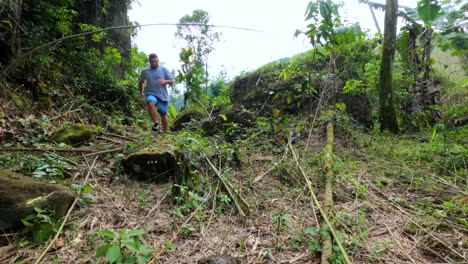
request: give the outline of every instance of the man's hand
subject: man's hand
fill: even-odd
[[[166,81],[162,79],[158,79],[158,84],[163,85],[167,84],[166,83]]]
[[[143,101],[145,98],[145,96],[143,92],[140,92],[140,97]]]

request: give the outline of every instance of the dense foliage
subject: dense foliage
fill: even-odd
[[[135,29],[131,27],[115,30],[106,30],[107,27],[128,25],[127,10],[131,2],[126,0],[98,1],[91,3],[71,0],[63,1],[9,1],[2,2],[0,9],[1,22],[0,33],[3,37],[1,41],[2,51],[0,55],[0,79],[3,93],[11,99],[13,92],[21,94],[22,99],[28,101],[30,105],[41,104],[39,108],[60,110],[72,101],[82,104],[83,110],[94,110],[91,112],[124,113],[129,116],[137,109],[135,103],[137,70],[144,66],[144,56],[130,47],[130,38]]]

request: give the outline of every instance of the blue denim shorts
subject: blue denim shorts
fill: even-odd
[[[168,101],[163,101],[151,94],[147,94],[149,95],[146,95],[146,101],[149,105],[149,103],[153,103],[158,106],[157,109],[158,112],[162,115],[167,115],[168,103]]]

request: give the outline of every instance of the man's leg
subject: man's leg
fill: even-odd
[[[168,132],[169,130],[169,126],[167,116],[168,102],[166,101],[158,101],[158,111],[160,115],[161,119],[162,126],[163,128],[163,132]]]
[[[168,124],[167,115],[165,115],[161,114],[161,121],[163,129],[164,132],[168,132],[169,127],[168,127],[169,125]]]
[[[153,102],[149,102],[151,103],[148,103],[148,109],[150,116],[154,123],[154,124],[158,124],[158,119],[156,110],[155,105]]]

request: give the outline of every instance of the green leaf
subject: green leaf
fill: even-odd
[[[92,188],[88,185],[87,185],[83,187],[83,193],[89,194],[91,192]]]
[[[317,231],[313,228],[307,227],[309,228],[304,228],[303,232],[306,234],[315,234],[316,232]]]
[[[170,104],[168,108],[167,112],[170,118],[173,119],[177,117],[177,111],[176,107],[172,104]]]
[[[127,264],[131,264],[135,263],[135,256],[131,255],[127,256],[126,256],[123,261],[123,263]]]
[[[25,219],[21,219],[21,221],[25,227],[33,227],[34,225],[26,220],[26,217]]]
[[[117,260],[122,258],[121,251],[121,250],[118,243],[113,243],[108,249],[106,253],[106,257],[109,262],[112,263],[116,262]]]
[[[10,28],[13,28],[12,23],[8,20],[2,20],[1,22],[5,24],[9,25]]]
[[[118,236],[119,235],[115,232],[107,230],[103,230],[99,231],[96,231],[95,233],[102,236],[112,238],[117,238]]]
[[[137,257],[138,263],[141,264],[147,263],[147,262],[151,257],[153,255],[148,255],[150,254],[146,255],[138,254]]]
[[[222,114],[219,116],[225,121],[227,121],[227,119],[226,115]]]
[[[343,103],[336,103],[335,106],[338,110],[343,111],[345,111],[346,107],[347,106]]]
[[[106,256],[106,254],[108,250],[111,246],[113,244],[106,244],[108,243],[104,244],[97,249],[96,252],[95,256],[98,257]]]
[[[155,249],[142,244],[140,244],[139,247],[140,248],[139,252],[142,253],[150,253],[155,252]]]
[[[127,237],[132,237],[141,235],[146,234],[146,231],[142,230],[130,230],[132,231],[128,232]]]
[[[133,251],[138,252],[140,251],[140,243],[133,241],[127,241],[125,242],[124,243],[124,244],[128,249]]]
[[[33,231],[33,240],[37,243],[43,243],[49,240],[49,239],[53,232],[53,228],[51,224],[47,223],[43,223],[39,225],[36,230]]]
[[[422,1],[418,2],[418,6],[417,11],[420,18],[424,21],[425,25],[430,25],[440,13],[441,8],[442,7],[436,4],[431,4],[432,0],[420,0]]]

